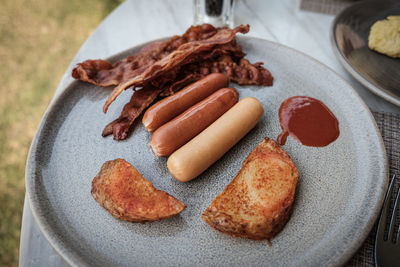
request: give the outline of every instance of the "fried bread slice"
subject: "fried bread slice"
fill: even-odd
[[[269,240],[279,233],[289,219],[291,214],[291,209],[294,198],[296,186],[299,174],[295,165],[288,153],[281,148],[276,142],[266,137],[249,155],[243,163],[242,167],[237,175],[221,194],[216,197],[208,208],[203,212],[202,219],[212,227],[228,235],[253,239],[265,239]]]
[[[115,159],[104,163],[100,171],[93,180],[91,193],[95,200],[116,218],[127,221],[134,222],[140,222],[153,221],[171,217],[179,213],[185,209],[185,204],[167,193],[163,191],[155,189],[152,183],[146,179],[129,163],[122,159]]]

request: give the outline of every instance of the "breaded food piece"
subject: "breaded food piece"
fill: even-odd
[[[369,48],[374,50],[378,52],[389,56],[395,58],[400,58],[400,16],[388,16],[387,19],[382,20],[375,22],[371,28],[370,33],[368,39],[368,44]]]
[[[279,233],[290,218],[292,205],[299,174],[295,165],[291,158],[276,142],[266,137],[249,155],[244,162],[241,169],[237,175],[221,194],[216,197],[208,208],[203,212],[202,219],[212,227],[228,235],[258,240],[263,239],[269,240]]]
[[[115,159],[104,163],[100,171],[93,180],[91,193],[95,200],[116,218],[127,221],[134,222],[140,222],[153,221],[168,218],[180,213],[186,207],[184,203],[163,191],[155,189],[152,183],[146,179],[129,163],[122,159]]]

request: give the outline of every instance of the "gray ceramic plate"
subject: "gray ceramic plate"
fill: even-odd
[[[111,106],[106,116],[102,112],[102,107],[110,89],[97,87],[81,82],[74,82],[69,85],[46,113],[31,146],[26,172],[26,187],[33,214],[42,232],[58,252],[72,265],[140,265],[264,265],[268,263],[272,265],[325,266],[344,264],[356,251],[368,234],[378,214],[387,184],[387,162],[382,140],[371,113],[356,93],[345,81],[324,65],[301,53],[281,45],[256,38],[238,38],[252,63],[262,60],[275,77],[274,87],[251,87],[232,85],[238,89],[241,98],[253,95],[263,103],[265,111],[262,121],[228,153],[198,178],[188,183],[177,182],[168,174],[165,158],[154,158],[147,145],[150,136],[139,123],[127,141],[118,142],[101,136],[102,128],[118,115],[123,105],[130,98],[130,92],[126,90]],[[243,161],[252,149],[266,136],[276,138],[279,133],[278,110],[281,102],[293,95],[306,95],[322,100],[339,119],[341,135],[335,142],[324,148],[304,147],[290,138],[284,147],[290,154],[298,167],[300,175],[292,217],[284,229],[272,242],[271,248],[266,242],[234,238],[222,234],[211,228],[201,220],[201,214],[238,172]],[[116,158],[123,158],[130,162],[158,188],[166,191],[187,204],[187,209],[178,216],[167,220],[143,224],[126,222],[115,219],[94,201],[90,193],[92,180],[104,162]],[[136,47],[111,58],[115,60],[140,49]]]
[[[349,7],[340,13],[336,18],[333,23],[331,34],[333,47],[336,55],[341,63],[350,74],[361,83],[373,92],[381,97],[394,104],[400,106],[400,58],[395,59],[369,49],[368,46],[368,37],[370,28],[377,20],[381,20],[390,15],[400,15],[400,2],[396,0],[375,1],[363,1]]]

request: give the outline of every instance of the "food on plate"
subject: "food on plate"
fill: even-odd
[[[153,221],[168,218],[180,213],[186,208],[185,204],[167,193],[163,191],[155,189],[152,183],[146,179],[129,163],[122,159],[115,159],[104,163],[100,171],[93,180],[91,193],[95,200],[116,218],[127,221],[134,222],[140,222]]]
[[[79,64],[73,69],[72,74],[74,78],[101,86],[108,86],[117,85],[141,73],[149,66],[172,52],[183,44],[190,42],[207,39],[214,35],[218,30],[209,24],[202,24],[204,25],[192,26],[181,36],[174,36],[168,40],[152,42],[146,45],[137,52],[127,57],[120,60],[113,64],[108,61],[100,59],[92,60],[87,60]]]
[[[264,111],[260,102],[256,99],[252,97],[246,97],[236,104],[212,124],[207,128],[183,146],[176,151],[168,158],[167,165],[169,171],[174,178],[182,182],[186,182],[191,180],[199,175],[220,158],[253,128],[261,118]]]
[[[386,19],[380,20],[376,22],[372,25],[368,39],[368,44],[369,48],[378,52],[394,58],[400,58],[400,16],[388,16]]]
[[[340,133],[338,120],[325,104],[317,99],[306,96],[294,96],[285,100],[281,105],[279,111],[279,118],[282,131],[276,140],[280,145],[284,145],[289,135],[297,141],[306,146],[321,147],[328,145],[337,139]]]
[[[175,94],[164,99],[151,106],[145,113],[143,117],[142,122],[147,131],[152,132],[164,124],[183,112],[187,109],[210,95],[220,88],[228,86],[229,82],[229,78],[227,75],[219,73],[214,73],[206,76],[200,80],[189,85]]]
[[[202,101],[198,103],[167,123],[163,125],[154,132],[152,136],[149,144],[153,151],[158,156],[167,156],[171,154],[206,128],[234,105],[238,102],[238,94],[234,88],[222,88],[217,91]]]
[[[125,105],[119,118],[118,118],[107,125],[102,132],[102,136],[107,136],[113,134],[115,140],[124,140],[128,135],[131,131],[132,126],[133,128],[133,123],[136,119],[158,96],[162,89],[157,88],[152,86],[145,89],[147,90],[141,90],[135,91],[131,98],[130,102]]]
[[[270,240],[280,232],[290,218],[297,183],[299,174],[295,165],[291,158],[276,142],[266,137],[249,155],[243,163],[241,170],[223,192],[216,197],[202,215],[202,219],[212,227],[228,235],[259,240],[264,239]]]
[[[220,54],[218,46],[228,44],[233,40],[237,32],[246,33],[249,31],[249,26],[242,25],[233,29],[225,28],[220,28],[214,35],[207,39],[190,42],[182,45],[172,52],[149,66],[142,72],[140,74],[121,82],[118,86],[116,86],[108,98],[102,110],[106,112],[109,106],[118,96],[122,91],[132,86],[135,88],[143,86],[150,83],[154,86],[159,87],[163,82],[162,76],[168,80],[175,79],[180,68],[184,65],[202,60],[210,59],[217,54]],[[269,82],[270,79],[267,72],[266,82]],[[259,74],[259,78],[263,78],[263,76]],[[252,73],[245,73],[249,75]]]
[[[231,81],[243,85],[257,85],[272,86],[273,78],[269,71],[264,68],[261,62],[251,63],[247,60],[241,46],[237,42],[235,36],[237,32],[247,33],[250,27],[242,25],[234,29],[224,28],[215,28],[207,23],[199,26],[192,26],[181,36],[175,36],[166,41],[156,42],[146,45],[138,52],[113,64],[104,60],[87,60],[78,64],[71,74],[75,78],[101,86],[116,86],[104,106],[104,111],[124,89],[131,87],[135,90],[144,90],[152,92],[143,94],[154,94],[154,88],[158,89],[158,96],[168,96],[178,91],[187,85],[198,80],[211,73],[225,73]],[[130,101],[124,108],[120,117],[107,125],[103,132],[103,136],[113,133],[116,140],[126,139],[137,115],[131,117],[130,113],[136,114],[147,107],[149,101],[135,100],[136,96],[134,93]],[[157,100],[155,96],[153,101]]]

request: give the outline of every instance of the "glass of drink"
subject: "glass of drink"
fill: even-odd
[[[194,25],[205,23],[211,24],[217,27],[223,27],[228,26],[232,28],[234,25],[234,14],[233,10],[234,10],[235,0],[193,0],[194,21]]]

